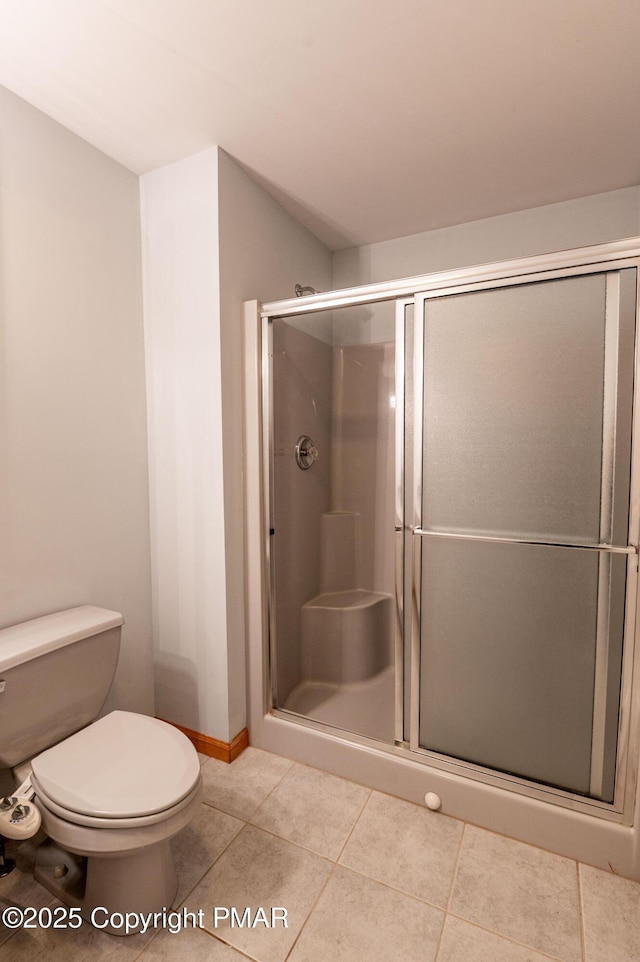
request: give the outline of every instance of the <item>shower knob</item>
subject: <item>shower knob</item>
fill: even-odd
[[[295,447],[295,452],[296,462],[301,470],[308,470],[318,458],[318,451],[311,438],[307,434],[299,437]]]

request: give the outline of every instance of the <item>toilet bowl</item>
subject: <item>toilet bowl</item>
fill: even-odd
[[[170,841],[186,826],[199,809],[201,798],[200,764],[196,750],[181,731],[164,721],[127,711],[114,711],[96,720],[111,685],[118,657],[122,615],[85,605],[0,631],[0,769],[9,769],[19,781],[29,772],[30,789],[47,837],[37,851],[34,875],[39,882],[92,923],[94,910],[100,909],[99,928],[117,935],[125,934],[123,927],[108,920],[117,915],[145,915],[170,909],[177,893],[177,879]],[[136,932],[133,924],[126,934]]]
[[[157,719],[116,710],[33,759],[31,779],[44,829],[50,840],[38,849],[34,874],[37,880],[67,904],[79,907],[83,916],[90,920],[95,909],[101,908],[101,927],[120,935],[123,929],[103,923],[115,913],[143,915],[171,907],[177,892],[177,880],[169,840],[189,823],[201,803],[201,783],[198,757],[191,744],[180,731]],[[87,860],[82,867],[74,856],[80,856]]]

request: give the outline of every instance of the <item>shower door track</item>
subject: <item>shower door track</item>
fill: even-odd
[[[396,721],[395,744],[386,744],[276,707],[269,695],[266,707],[268,714],[339,739],[372,748],[385,754],[413,758],[444,773],[467,776],[486,785],[509,789],[522,795],[626,825],[632,824],[637,776],[637,759],[640,740],[640,697],[632,698],[633,665],[639,661],[636,634],[638,532],[640,528],[640,443],[640,411],[634,396],[628,545],[615,545],[607,541],[575,543],[427,530],[421,526],[419,517],[412,513],[419,502],[420,483],[418,466],[412,438],[407,436],[403,419],[405,383],[405,312],[413,305],[414,311],[428,298],[585,274],[609,272],[629,267],[640,271],[640,239],[634,238],[623,242],[435,274],[262,304],[262,343],[266,351],[270,320],[387,300],[396,302],[396,361],[397,418],[403,429],[396,434],[396,534],[398,550],[396,611],[402,630],[396,634]],[[561,548],[628,556],[615,795],[613,804],[425,749],[416,743],[419,694],[419,650],[416,622],[419,615],[414,574],[416,544],[424,538],[462,540]],[[265,355],[263,359],[263,442],[266,533],[262,541],[265,570],[270,571],[269,546],[271,526],[270,399]],[[266,619],[273,634],[271,574],[266,576]],[[419,373],[413,388],[417,394],[421,387]],[[420,354],[420,344],[413,346],[413,358]]]

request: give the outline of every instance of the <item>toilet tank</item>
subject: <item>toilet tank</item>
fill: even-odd
[[[90,606],[83,606],[51,614],[0,630],[0,769],[14,767],[84,727],[97,717],[107,697],[117,665],[123,616],[116,612]]]

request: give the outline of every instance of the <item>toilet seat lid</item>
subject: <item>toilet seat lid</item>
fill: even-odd
[[[48,797],[70,812],[115,819],[149,815],[171,808],[192,790],[199,776],[199,759],[191,743],[181,731],[160,720],[128,712],[114,711],[34,758],[32,768],[35,778]]]

